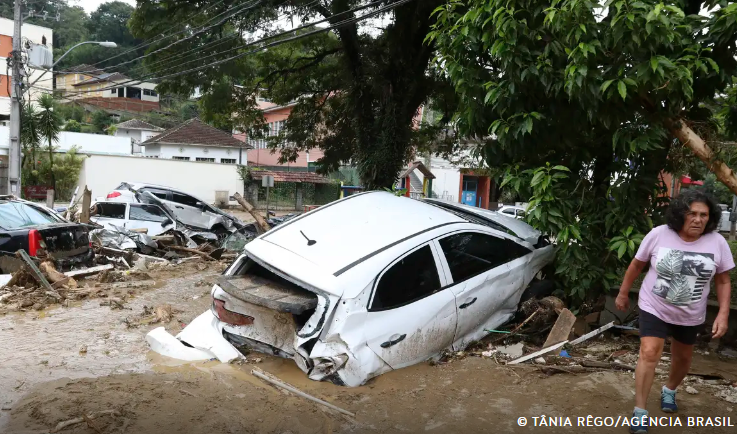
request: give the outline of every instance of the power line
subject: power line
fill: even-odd
[[[384,12],[395,8],[414,0],[400,0],[396,2],[358,17],[350,18],[332,25],[299,35],[279,40],[262,46],[254,50],[232,56],[228,58],[217,61],[210,64],[178,72],[157,77],[153,74],[126,81],[109,86],[94,90],[75,92],[81,94],[113,89],[131,83],[136,82],[140,84],[143,80],[160,80],[206,69],[226,63],[264,50],[275,46],[301,39],[320,33],[324,33],[349,23],[361,21]],[[259,43],[295,32],[329,20],[328,18],[320,21],[304,25],[289,31],[263,38],[238,48],[239,49],[255,45]],[[384,0],[380,0],[340,13],[341,14],[350,13],[365,9],[380,4]],[[174,66],[181,66],[190,62],[186,62]],[[232,51],[232,49],[224,52]],[[203,59],[196,59],[200,61]],[[223,52],[217,54],[223,54]]]

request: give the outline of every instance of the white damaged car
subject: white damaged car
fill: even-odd
[[[380,374],[431,359],[447,349],[460,350],[513,317],[523,292],[542,268],[553,260],[553,248],[533,228],[521,221],[490,211],[437,201],[419,201],[383,192],[366,192],[326,205],[277,227],[250,242],[212,289],[212,306],[174,338],[159,327],[146,337],[155,352],[187,360],[217,358],[225,363],[242,356],[237,347],[293,359],[313,380],[327,380],[355,387]]]

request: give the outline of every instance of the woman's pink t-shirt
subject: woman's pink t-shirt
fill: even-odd
[[[712,279],[714,275],[728,271],[736,266],[728,244],[724,237],[716,232],[707,233],[694,242],[687,242],[681,239],[678,234],[666,225],[662,225],[655,228],[647,234],[640,246],[635,258],[640,261],[650,263],[650,268],[644,280],[639,293],[639,308],[670,324],[692,326],[704,323],[706,314],[706,305]]]

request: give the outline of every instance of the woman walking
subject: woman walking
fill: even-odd
[[[709,196],[700,191],[686,190],[671,202],[666,214],[667,225],[656,227],[647,234],[627,270],[616,301],[617,308],[626,312],[629,308],[629,293],[633,283],[648,262],[650,266],[639,293],[639,330],[641,345],[635,374],[636,390],[633,418],[646,423],[630,427],[631,433],[648,433],[646,402],[654,380],[656,366],[660,360],[666,338],[671,337],[671,365],[669,377],[661,392],[661,410],[670,413],[677,412],[676,390],[689,371],[699,326],[705,322],[707,298],[710,290],[710,282],[714,280],[720,309],[712,328],[712,338],[719,338],[727,333],[730,298],[730,280],[728,272],[736,266],[725,238],[716,231],[721,217],[721,210]]]

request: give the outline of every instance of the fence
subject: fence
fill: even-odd
[[[340,183],[331,183],[317,184],[302,182],[298,183],[294,182],[275,182],[274,187],[269,189],[269,195],[268,206],[269,210],[278,211],[301,211],[304,205],[323,205],[336,200],[340,197]],[[267,209],[266,188],[257,184],[257,198],[253,204],[256,209],[263,210]]]

